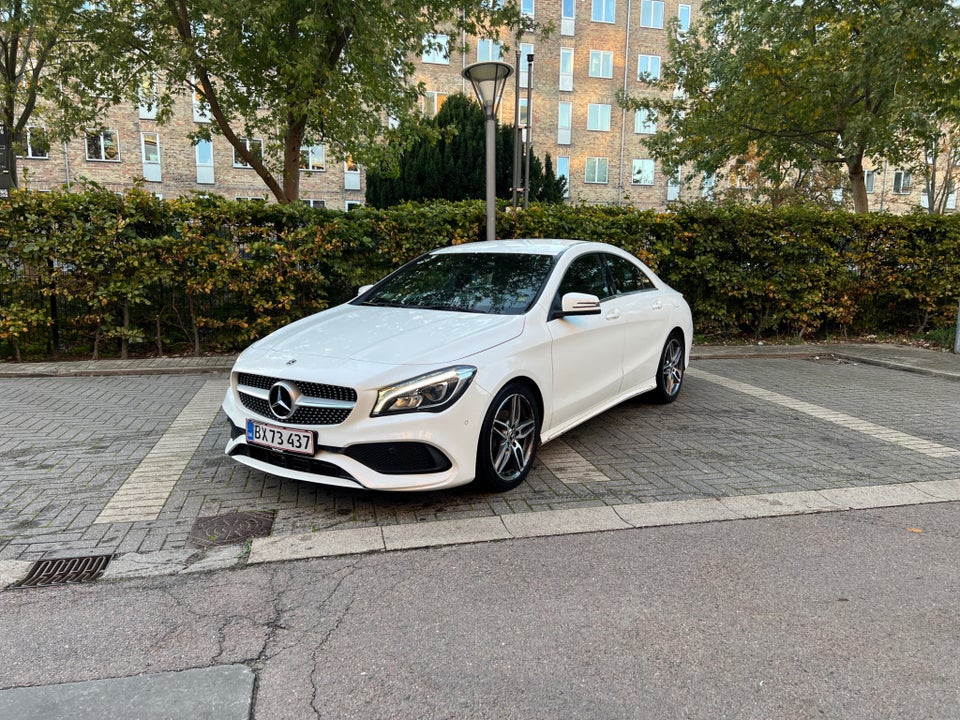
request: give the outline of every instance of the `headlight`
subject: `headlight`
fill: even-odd
[[[457,366],[430,373],[390,386],[382,388],[378,391],[378,398],[371,416],[410,412],[439,412],[455,402],[467,388],[476,372],[476,368],[471,366]]]

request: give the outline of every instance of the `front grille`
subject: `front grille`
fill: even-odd
[[[322,408],[301,406],[297,408],[293,416],[283,422],[298,425],[335,425],[344,422],[351,412],[350,408]],[[332,400],[350,402],[357,402],[357,393],[353,388],[294,380],[284,380],[295,385],[303,396],[323,400]],[[239,395],[242,406],[263,417],[275,419],[269,407],[268,401],[245,393],[240,390]],[[244,373],[239,373],[237,384],[268,391],[280,378]]]
[[[415,442],[398,442],[394,443],[375,443],[355,445],[345,449],[344,454],[380,473],[390,475],[412,474],[442,472],[452,467],[449,459],[437,449],[429,445]]]
[[[282,380],[295,385],[303,395],[315,398],[356,402],[358,393],[352,388],[348,387],[331,385],[257,375],[246,373],[239,373],[237,383],[264,390],[268,390],[276,383]]]
[[[317,475],[344,479],[357,483],[356,479],[344,470],[334,464],[308,457],[278,452],[265,448],[243,444],[238,446],[232,451],[231,455],[242,455],[280,468]]]

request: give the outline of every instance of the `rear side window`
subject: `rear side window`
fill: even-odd
[[[601,299],[608,298],[614,294],[610,287],[605,266],[598,254],[588,254],[574,260],[566,271],[558,292],[561,297],[566,293],[573,292],[585,293],[594,295]]]
[[[606,259],[612,275],[615,286],[616,294],[625,294],[640,291],[654,289],[655,285],[639,266],[624,258],[614,255],[605,255]]]

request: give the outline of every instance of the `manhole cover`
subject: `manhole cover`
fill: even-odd
[[[113,555],[99,555],[82,557],[45,559],[37,562],[25,578],[9,587],[16,588],[22,588],[43,587],[94,581],[102,575]]]
[[[252,511],[250,512],[240,512],[210,517],[202,517],[197,519],[188,537],[188,546],[205,548],[237,544],[258,537],[265,537],[270,534],[274,520],[274,511]]]

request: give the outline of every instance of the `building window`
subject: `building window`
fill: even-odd
[[[610,131],[611,106],[608,104],[588,104],[588,120],[587,129],[595,131]]]
[[[478,49],[477,56],[478,62],[495,61],[502,61],[502,48],[499,42],[489,39],[482,39],[478,41]]]
[[[428,118],[433,118],[437,114],[447,98],[447,94],[434,91],[427,91],[424,96],[424,116]]]
[[[638,81],[655,81],[660,79],[661,57],[657,55],[646,55],[642,54],[638,56],[638,68],[637,77]]]
[[[608,181],[608,158],[602,157],[587,157],[585,164],[585,182],[591,184],[606,184]]]
[[[678,27],[680,32],[685,33],[689,31],[691,23],[691,5],[687,4],[680,4],[678,11]]]
[[[560,102],[558,105],[558,124],[557,145],[570,145],[572,137],[572,103],[568,102]]]
[[[666,196],[667,203],[679,201],[682,185],[678,176],[674,175],[668,179],[667,190],[667,198]]]
[[[363,203],[359,201],[349,201],[349,200],[345,202],[345,211],[351,211],[355,209],[363,207]]]
[[[157,101],[157,91],[155,79],[151,75],[147,75],[142,78],[139,86],[137,95],[138,99],[138,113],[140,119],[156,119]]]
[[[246,149],[252,156],[258,159],[262,159],[262,141],[258,139],[250,139],[240,138]],[[238,152],[236,148],[234,148],[233,166],[236,168],[249,168],[251,167]]]
[[[26,130],[24,151],[27,158],[36,159],[47,159],[49,156],[49,141],[45,129],[38,126],[28,126]]]
[[[599,78],[613,78],[613,53],[608,51],[604,51],[590,50],[589,76]]]
[[[214,179],[213,145],[211,141],[207,140],[200,140],[196,145],[197,184],[214,184]]]
[[[520,86],[524,88],[528,87],[528,64],[527,57],[534,54],[534,45],[529,43],[520,43],[519,47],[520,51]]]
[[[141,132],[142,167],[144,180],[151,182],[158,182],[162,181],[159,140],[159,135],[155,132]]]
[[[893,194],[909,194],[911,190],[912,180],[911,173],[900,170],[894,172],[893,187]]]
[[[573,91],[574,67],[574,50],[570,48],[561,47],[560,52],[559,90],[564,91]]]
[[[317,209],[326,207],[325,200],[317,199],[301,198],[300,201],[303,204],[309,207]]]
[[[641,5],[641,27],[662,29],[664,26],[664,2],[661,0],[642,0]]]
[[[326,170],[326,146],[321,144],[304,148],[301,150],[300,167],[302,170],[310,172],[321,172]]]
[[[635,116],[635,133],[640,134],[653,134],[657,132],[657,111],[642,109],[636,111]]]
[[[89,132],[86,135],[86,159],[93,161],[101,161],[120,162],[117,133],[112,130],[104,130],[97,133]]]
[[[709,199],[713,197],[716,183],[716,176],[713,174],[705,174],[702,179],[701,184],[701,197]]]
[[[596,22],[615,23],[615,0],[592,0],[592,10],[591,19]]]
[[[359,166],[352,158],[348,158],[344,163],[344,190],[360,190],[361,185],[360,170]],[[352,209],[348,207],[347,209]]]
[[[534,0],[521,0],[521,10],[522,14],[530,17],[534,17]]]
[[[566,36],[573,36],[575,33],[575,0],[562,0],[561,17],[561,35]]]
[[[565,178],[566,182],[564,196],[566,197],[570,197],[570,158],[567,156],[559,156],[556,160],[556,176]]]
[[[447,35],[440,34],[427,35],[424,41],[424,49],[422,59],[424,63],[439,64],[449,64],[449,39]]]
[[[211,122],[209,111],[209,107],[201,90],[197,86],[193,95],[193,116],[194,122],[203,123],[207,123]]]
[[[874,170],[867,170],[864,174],[864,181],[867,194],[868,193],[875,193],[875,184],[876,174]]]
[[[632,175],[631,184],[636,185],[650,186],[654,185],[654,160],[650,159],[634,159],[632,166]]]

